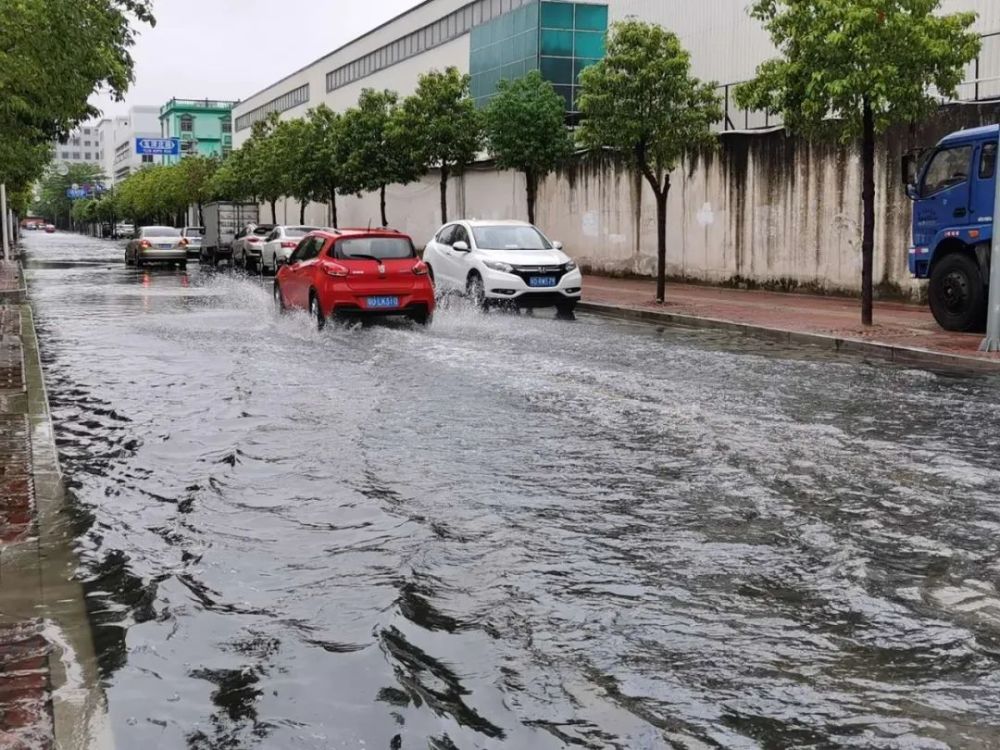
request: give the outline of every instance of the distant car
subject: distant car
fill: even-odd
[[[124,222],[120,222],[115,225],[114,232],[114,236],[119,239],[125,238],[128,239],[132,239],[135,232],[134,224]]]
[[[318,231],[319,227],[297,226],[286,226],[280,225],[275,227],[264,239],[261,252],[261,262],[262,270],[277,273],[279,258],[286,261],[302,238],[311,232]]]
[[[311,233],[301,240],[287,261],[279,260],[279,269],[272,288],[278,310],[290,308],[308,310],[321,330],[329,317],[405,316],[424,326],[431,321],[435,307],[434,292],[425,263],[419,259],[410,237],[391,230],[323,230]]]
[[[56,229],[55,225],[50,224],[46,224],[44,228],[45,232],[48,233],[55,233]]]
[[[236,235],[232,244],[232,264],[249,271],[257,270],[260,264],[264,238],[268,236],[275,227],[271,224],[249,224]]]
[[[187,258],[187,240],[181,236],[181,230],[172,227],[158,226],[144,226],[139,229],[137,236],[127,244],[125,252],[125,265],[134,265],[138,267],[154,263],[175,264],[186,268]]]
[[[203,237],[205,233],[204,227],[186,227],[181,230],[181,235],[187,242],[187,254],[189,258],[199,258],[201,249]]]
[[[443,226],[426,246],[423,256],[437,288],[465,293],[478,308],[505,303],[528,308],[555,307],[560,314],[572,314],[582,294],[582,275],[576,263],[562,251],[562,243],[549,241],[538,228],[529,223],[517,221],[485,221],[458,221]]]

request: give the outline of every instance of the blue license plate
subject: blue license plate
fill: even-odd
[[[531,277],[529,280],[529,286],[534,287],[553,287],[557,285],[557,278],[550,276],[543,276],[541,277]]]
[[[368,308],[375,308],[380,309],[399,307],[399,300],[398,296],[374,296],[367,298],[367,304]]]
[[[159,249],[172,249],[173,245],[169,244],[162,244],[162,243],[157,245],[158,250]]]

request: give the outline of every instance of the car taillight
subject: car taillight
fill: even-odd
[[[412,268],[412,272],[416,275],[420,276],[428,274],[428,268],[427,264],[422,261],[418,261]]]
[[[336,263],[327,263],[322,265],[324,271],[329,276],[342,278],[349,276],[349,270],[345,267]]]
[[[189,245],[189,241],[185,238],[181,238],[180,242],[179,243],[180,246],[185,247]]]
[[[280,247],[287,249],[292,249],[297,247],[297,243],[295,242],[282,242]]]
[[[248,237],[248,242],[253,243],[257,243],[261,242],[260,238],[256,237],[250,237],[249,239]]]
[[[140,249],[147,249],[151,247],[151,243],[147,240],[142,240],[139,245]]]

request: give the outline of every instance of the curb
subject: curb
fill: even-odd
[[[1000,373],[1000,359],[991,360],[912,347],[907,347],[864,340],[843,338],[822,334],[786,330],[736,322],[728,320],[661,311],[627,307],[603,303],[581,301],[578,306],[578,310],[625,320],[676,325],[690,327],[725,331],[785,344],[815,346],[840,353],[870,356],[909,366],[933,366],[975,373]]]

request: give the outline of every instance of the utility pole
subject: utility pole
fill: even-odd
[[[996,192],[992,222],[992,244],[990,269],[990,281],[986,336],[980,345],[980,351],[987,352],[1000,352],[1000,231],[998,231],[998,217],[1000,217],[1000,176],[996,167],[1000,167],[1000,140],[998,146],[997,164],[994,169],[994,179]]]
[[[0,220],[2,220],[2,244],[3,260],[6,261],[10,260],[9,229],[10,219],[7,208],[6,185],[0,181]]]

